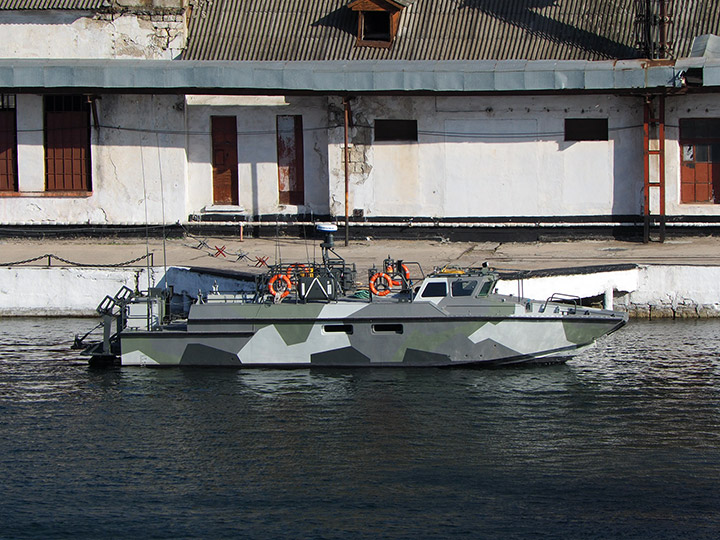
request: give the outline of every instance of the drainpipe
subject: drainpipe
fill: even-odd
[[[345,246],[349,246],[349,135],[350,115],[351,115],[349,99],[348,97],[343,97],[344,115],[344,168],[345,206]]]

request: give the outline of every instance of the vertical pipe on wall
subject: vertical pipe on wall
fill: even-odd
[[[349,246],[349,135],[350,113],[349,97],[343,97],[344,113],[344,179],[345,199],[344,203],[345,213],[345,246]]]
[[[651,96],[646,96],[644,101],[643,142],[644,185],[644,206],[643,211],[644,215],[643,242],[648,244],[649,240],[650,216],[650,201],[649,154],[649,134],[649,130],[651,114]]]
[[[661,95],[658,99],[658,137],[659,173],[659,189],[660,235],[660,242],[665,242],[665,224],[666,220],[665,197],[665,96]]]

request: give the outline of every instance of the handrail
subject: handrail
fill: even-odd
[[[552,302],[561,303],[572,305],[572,313],[576,312],[578,307],[581,304],[582,298],[576,295],[571,295],[563,293],[553,293],[549,298],[548,297],[539,311],[545,313],[548,303]],[[568,301],[571,301],[571,304],[568,304]]]

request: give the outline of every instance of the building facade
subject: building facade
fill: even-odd
[[[44,2],[0,0],[0,28],[8,38],[0,46],[0,223],[9,226],[118,226],[150,224],[309,222],[319,219],[349,220],[357,234],[385,228],[463,228],[473,234],[529,228],[603,230],[640,225],[647,214],[687,228],[720,221],[720,62],[713,33],[720,34],[720,6],[715,2],[672,2],[672,40],[658,40],[637,28],[639,3],[630,0],[549,2],[466,2],[446,0],[267,1],[165,2]],[[643,52],[669,47],[665,59],[642,59]],[[647,50],[637,49],[637,36],[649,36]],[[40,32],[49,35],[42,43],[29,37]],[[694,18],[681,16],[693,7]]]

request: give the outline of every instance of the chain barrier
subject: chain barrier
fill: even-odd
[[[42,266],[51,267],[53,259],[67,265],[79,267],[104,268],[109,267],[113,268],[129,266],[144,259],[150,259],[150,265],[153,266],[153,253],[149,253],[125,262],[110,264],[100,264],[80,263],[63,258],[53,254],[48,254],[24,260],[8,262],[0,262],[0,267],[8,267],[24,265],[41,260],[46,260],[46,264]]]

